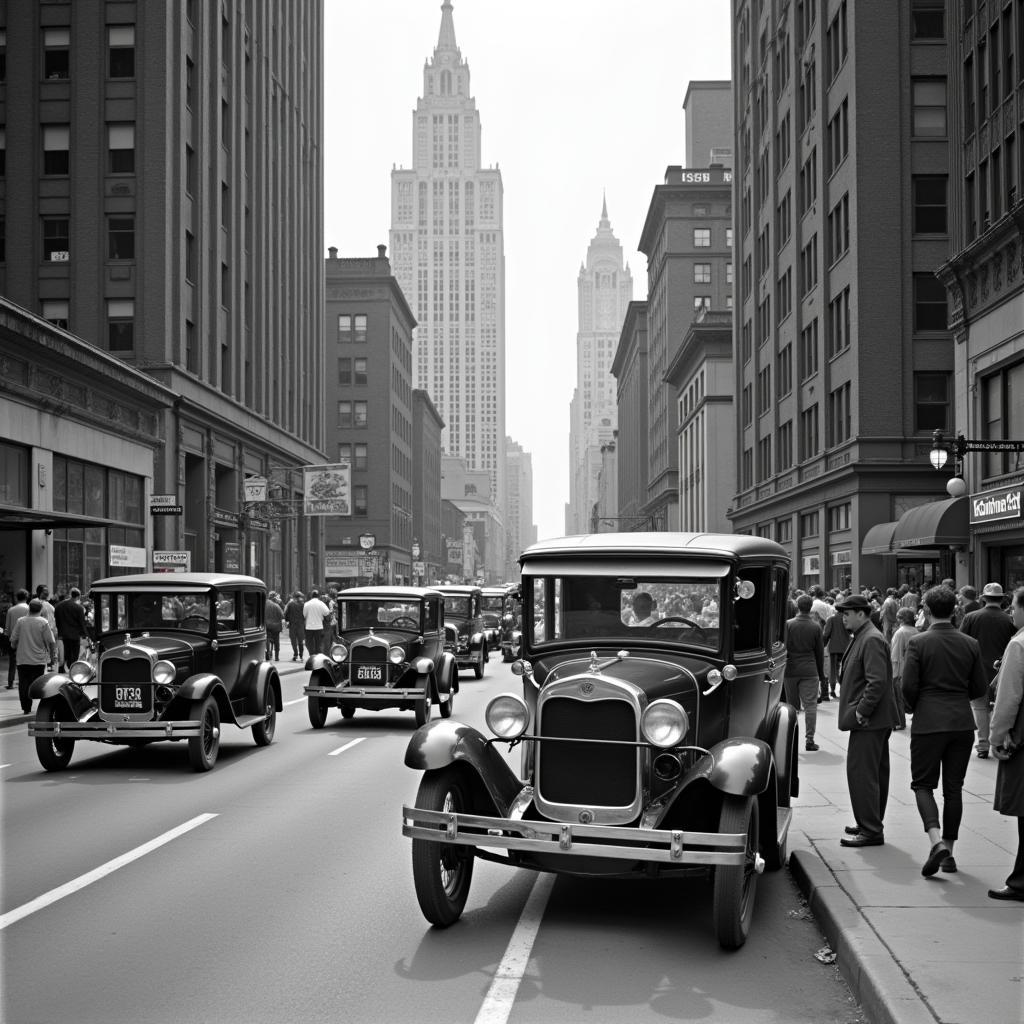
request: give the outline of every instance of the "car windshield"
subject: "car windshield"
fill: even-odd
[[[102,632],[121,631],[135,632],[156,629],[183,629],[207,633],[210,627],[211,593],[145,591],[140,592],[106,593],[100,595],[97,604],[99,625]]]
[[[445,613],[447,618],[467,618],[471,616],[472,598],[467,596],[465,597],[445,595]]]
[[[721,582],[717,579],[668,578],[664,577],[537,576],[524,590],[534,643],[578,638],[613,643],[627,643],[640,639],[674,642],[714,650],[720,647],[720,618]]]
[[[339,600],[340,616],[339,630],[354,630],[370,628],[402,629],[416,631],[420,630],[420,608],[418,604],[403,601],[375,598],[376,599]]]
[[[484,595],[481,602],[482,610],[485,615],[489,613],[496,615],[500,615],[502,608],[504,599],[503,595],[498,595],[492,596]]]

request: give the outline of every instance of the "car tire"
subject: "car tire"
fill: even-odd
[[[483,678],[488,657],[488,652],[485,642],[481,647],[479,662],[474,663],[473,668],[475,678],[479,680]]]
[[[327,702],[315,697],[309,697],[307,701],[308,715],[310,723],[314,729],[322,729],[326,722],[327,713],[328,707]]]
[[[53,737],[36,737],[35,742],[37,756],[43,768],[51,772],[63,770],[69,763],[73,754],[76,740],[72,739],[60,739]],[[36,711],[35,723],[42,724],[67,720],[62,714],[68,706],[62,698],[50,697],[40,701]]]
[[[204,772],[211,770],[215,765],[219,751],[220,727],[220,717],[218,705],[212,696],[208,696],[200,703],[194,719],[200,723],[200,735],[188,737],[188,750],[190,763],[195,772]]]
[[[725,794],[723,798],[718,830],[722,834],[745,833],[747,838],[743,865],[733,866],[716,865],[714,873],[713,913],[716,936],[722,949],[735,950],[743,945],[749,933],[756,892],[757,874],[755,866],[758,853],[758,806],[756,797],[744,797]]]
[[[266,714],[263,720],[255,724],[252,729],[253,738],[257,746],[267,746],[273,741],[276,729],[276,719],[277,715],[275,697],[273,687],[267,684],[265,696]]]
[[[429,679],[425,685],[422,697],[417,700],[415,706],[415,723],[417,728],[422,726],[431,720],[432,712],[431,685],[430,686]]]
[[[449,677],[448,682],[447,700],[439,700],[439,714],[442,719],[449,719],[453,715],[455,693],[454,682],[453,678]]]
[[[340,708],[341,716],[342,718],[347,720],[353,718],[355,714],[356,708],[353,704],[345,704],[343,703]],[[325,713],[326,715],[326,708]]]
[[[452,845],[414,838],[412,842],[413,877],[417,899],[424,917],[435,927],[445,928],[455,923],[461,915],[467,899],[473,872],[475,853],[474,847]],[[423,776],[416,799],[416,808],[458,813],[467,809],[466,793],[457,769],[449,767],[428,771]]]

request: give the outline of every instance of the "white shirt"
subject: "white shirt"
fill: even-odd
[[[327,605],[318,598],[311,598],[303,605],[303,613],[305,628],[313,631],[322,630],[324,627],[324,619],[330,614],[330,610]]]

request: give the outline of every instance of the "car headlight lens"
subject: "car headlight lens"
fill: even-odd
[[[76,661],[69,667],[68,674],[72,681],[78,685],[85,685],[90,682],[93,674],[92,669],[88,662],[82,661]]]
[[[725,679],[730,682],[736,679],[738,674],[738,671],[735,665],[727,664],[722,668],[722,674]]]
[[[403,663],[405,659],[405,653],[403,648],[399,646],[390,647],[388,658],[392,665],[399,665]]]
[[[532,673],[532,663],[525,659],[518,659],[512,663],[511,668],[512,673],[517,676],[526,676]]]
[[[516,694],[504,693],[495,697],[488,703],[485,713],[485,720],[489,729],[502,740],[515,740],[525,733],[529,723],[529,710],[524,700]]]
[[[649,704],[642,714],[641,723],[641,730],[646,739],[654,745],[663,748],[669,748],[678,745],[689,731],[689,719],[686,711],[674,701],[666,699],[658,699]]]
[[[330,657],[335,663],[339,663],[343,662],[347,659],[348,653],[347,647],[343,644],[339,643],[333,643],[330,648]]]
[[[168,685],[173,682],[176,676],[176,670],[174,664],[165,660],[161,660],[154,665],[152,674],[154,682],[159,685]]]

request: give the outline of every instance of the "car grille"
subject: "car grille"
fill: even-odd
[[[445,643],[452,645],[457,645],[458,641],[458,632],[456,628],[448,626],[445,626],[444,635],[445,639]]]
[[[373,647],[354,647],[351,652],[351,660],[353,664],[370,664],[379,665],[383,664],[387,661],[388,649],[386,646],[375,646]]]
[[[119,720],[129,715],[133,718],[150,717],[153,711],[153,687],[151,677],[151,661],[147,658],[125,658],[118,655],[102,659],[100,668],[99,705],[101,716],[113,716]]]
[[[541,742],[537,756],[537,791],[545,803],[619,807],[631,806],[636,797],[639,752],[637,747],[581,742]],[[538,732],[546,741],[558,736],[585,741],[590,739],[636,741],[637,721],[633,705],[628,701],[616,698],[586,701],[571,698],[553,697],[544,702]]]
[[[151,682],[151,661],[147,658],[125,658],[118,656],[104,659],[101,664],[100,677],[103,682],[118,683],[124,682],[147,683]]]

